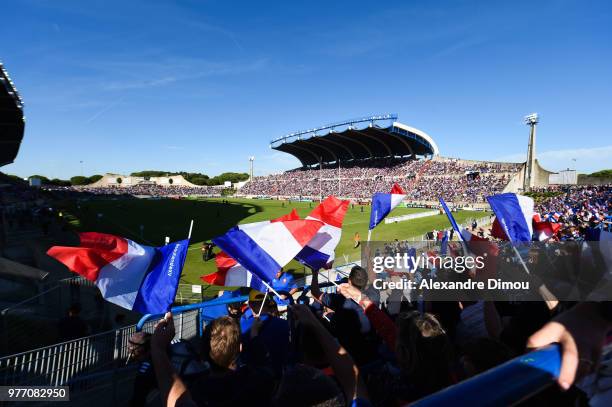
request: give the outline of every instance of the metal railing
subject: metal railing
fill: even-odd
[[[217,294],[211,291],[211,285],[195,285],[191,284],[179,283],[175,298],[175,302],[181,304],[188,304],[199,303],[212,298]]]
[[[559,345],[552,345],[545,348],[525,354],[488,371],[422,399],[411,405],[417,407],[440,406],[451,405],[455,407],[467,406],[471,407],[478,406],[509,406],[514,405],[526,399],[543,390],[554,382],[559,375],[561,363],[561,354]]]
[[[0,358],[0,385],[37,385],[60,386],[75,380],[81,375],[120,367],[128,357],[128,338],[137,331],[135,324],[123,328],[102,333]],[[198,335],[198,319],[199,315],[197,310],[188,310],[176,316],[174,320],[176,332],[175,339],[190,339]],[[149,324],[145,324],[140,328],[146,331],[152,331],[155,322],[151,320]]]
[[[181,316],[186,312],[196,312],[201,318],[201,311],[203,308],[234,303],[247,301],[250,297],[246,296],[238,296],[240,297],[224,298],[216,298],[203,303],[180,306],[171,308],[171,312],[175,315],[175,328],[176,326],[176,318]],[[151,331],[158,319],[160,319],[165,314],[145,314],[135,326],[136,331],[147,331],[147,327],[151,329]],[[199,332],[199,326],[195,328],[196,333]]]
[[[60,280],[51,285],[43,286],[38,294],[5,308],[0,311],[0,326],[2,333],[0,340],[0,355],[20,352],[26,349],[30,349],[34,346],[39,346],[53,343],[57,341],[58,335],[57,323],[65,314],[67,307],[74,303],[81,303],[81,288],[96,287],[91,281],[78,277],[73,277]],[[96,290],[91,297],[98,295]]]
[[[84,400],[107,389],[105,396],[116,400],[118,391],[123,387],[117,383],[130,381],[134,373],[133,368],[124,365],[128,355],[128,338],[137,331],[151,332],[161,314],[147,314],[135,325],[6,357],[0,359],[0,385],[44,385],[53,386],[66,385],[71,386],[71,396]],[[561,361],[559,347],[555,345],[521,356],[491,370],[416,402],[416,406],[432,406],[452,404],[456,406],[513,405],[548,387],[558,375]],[[202,334],[203,322],[208,319],[201,312],[207,307],[247,301],[247,295],[231,298],[218,298],[202,303],[173,307],[176,334],[175,339],[189,339]]]

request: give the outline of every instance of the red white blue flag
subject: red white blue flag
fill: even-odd
[[[169,310],[174,300],[189,244],[188,240],[179,241],[160,247],[145,246],[125,238],[108,234],[93,232],[79,233],[80,247],[53,246],[46,253],[61,262],[74,272],[95,283],[106,300],[127,309],[145,313],[163,313]]]

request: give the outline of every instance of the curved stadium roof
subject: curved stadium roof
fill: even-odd
[[[311,166],[320,163],[330,163],[339,161],[359,160],[388,157],[403,157],[430,156],[439,155],[438,147],[432,138],[422,131],[397,122],[397,115],[387,114],[388,115],[373,116],[336,123],[309,130],[293,133],[272,141],[270,147],[293,155],[305,166]]]
[[[20,97],[1,62],[0,65],[0,167],[6,164],[12,163],[16,157],[23,137],[25,125],[23,113],[23,105]]]

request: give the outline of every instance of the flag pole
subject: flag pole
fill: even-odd
[[[193,225],[194,223],[193,218],[190,222],[189,230],[187,239],[190,240],[191,238]]]
[[[262,280],[262,283],[273,293],[280,299],[282,300],[282,298],[280,294],[269,285],[269,284]]]
[[[269,291],[267,290],[265,294],[261,305],[259,311],[256,316],[257,317],[259,317],[260,316],[264,306],[265,302],[266,302]]]
[[[332,283],[334,286],[338,287],[339,285],[334,281],[333,281],[327,276],[323,274],[319,274],[317,275],[322,275],[327,281]]]
[[[550,292],[543,282],[538,288],[538,291],[548,306],[549,310],[553,310],[557,306],[559,302],[558,298],[551,292]],[[527,275],[531,275],[531,274],[524,260],[520,254],[514,243],[510,238],[505,222],[499,222],[507,236],[516,256],[518,257],[519,261]]]

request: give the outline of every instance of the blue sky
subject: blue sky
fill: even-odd
[[[118,1],[6,0],[0,27],[0,57],[24,99],[27,120],[25,137],[17,162],[1,170],[23,176],[35,173],[62,178],[80,174],[82,159],[85,174],[153,169],[202,172],[214,175],[224,171],[248,171],[248,157],[254,154],[256,175],[297,167],[298,161],[288,155],[268,149],[270,140],[291,132],[344,119],[382,113],[398,113],[399,121],[426,131],[436,140],[443,155],[462,158],[519,160],[524,156],[529,132],[521,117],[535,111],[542,115],[537,147],[542,163],[552,171],[572,166],[571,158],[582,173],[612,167],[612,2],[580,0],[490,2],[486,1],[311,2],[145,1]]]

